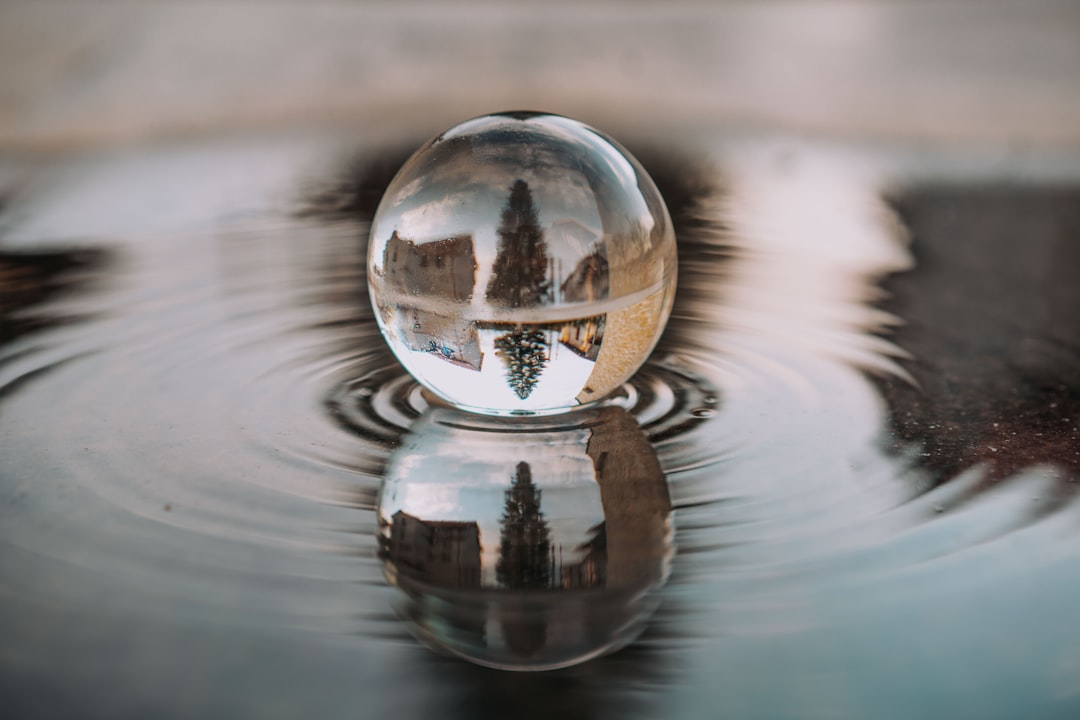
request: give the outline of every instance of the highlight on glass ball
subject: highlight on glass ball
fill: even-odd
[[[669,490],[653,446],[630,414],[618,405],[581,409],[581,423],[568,424],[560,418],[530,417],[512,423],[447,407],[429,407],[390,456],[377,507],[379,552],[388,581],[402,591],[397,611],[425,644],[483,665],[516,670],[541,670],[575,664],[625,646],[641,632],[656,606],[674,549]]]
[[[658,190],[641,165],[613,140],[574,119],[539,113],[507,113],[479,117],[456,126],[425,143],[403,166],[389,186],[372,221],[368,259],[369,292],[381,330],[396,357],[422,385],[456,407],[493,415],[556,413],[601,400],[635,373],[654,347],[670,314],[676,281],[676,244],[670,218]]]

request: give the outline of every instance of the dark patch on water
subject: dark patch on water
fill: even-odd
[[[26,334],[47,329],[63,323],[74,323],[87,320],[86,316],[69,310],[61,313],[36,310],[49,302],[88,289],[94,278],[106,270],[109,256],[105,250],[86,248],[80,249],[26,252],[0,250],[0,346],[7,344]]]
[[[892,339],[914,357],[904,363],[916,383],[885,377],[881,382],[898,440],[924,448],[919,464],[931,469],[937,482],[944,482],[976,464],[986,467],[984,488],[1033,466],[1047,463],[1062,470],[1060,483],[1035,507],[1044,512],[1066,503],[1075,491],[1080,468],[1080,286],[1080,189],[1073,187],[922,187],[900,196],[895,205],[910,234],[917,265],[913,271],[891,277],[883,286],[890,298],[881,307],[903,319]]]

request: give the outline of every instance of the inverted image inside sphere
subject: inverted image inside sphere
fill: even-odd
[[[537,113],[510,113],[474,118],[443,133],[419,148],[391,182],[373,220],[369,248],[369,289],[381,329],[394,354],[421,384],[456,406],[488,414],[555,413],[603,398],[636,371],[654,346],[670,313],[676,274],[675,242],[670,219],[658,190],[639,164],[614,141],[573,119]]]

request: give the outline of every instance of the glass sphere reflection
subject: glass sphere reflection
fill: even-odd
[[[422,642],[483,665],[516,670],[540,670],[574,664],[621,647],[637,637],[653,611],[673,553],[670,498],[666,481],[653,447],[630,415],[621,407],[603,406],[581,410],[572,424],[544,418],[522,418],[513,423],[437,406],[425,412],[390,459],[378,499],[378,544],[387,579],[404,593],[399,611]]]
[[[421,384],[455,406],[485,414],[541,414],[557,412],[603,398],[633,374],[651,352],[670,314],[676,277],[676,246],[670,218],[659,192],[640,164],[615,142],[575,120],[547,114],[509,113],[480,117],[458,125],[426,143],[405,164],[388,187],[371,225],[368,261],[369,291],[383,335],[402,364]]]

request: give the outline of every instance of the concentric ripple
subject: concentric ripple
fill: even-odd
[[[654,443],[677,436],[712,417],[717,402],[717,391],[704,377],[696,375],[686,366],[680,366],[676,357],[649,362],[639,373],[605,400],[605,404],[614,404],[627,410]],[[395,363],[376,369],[331,388],[326,398],[327,409],[336,423],[356,435],[392,448],[419,416],[434,402],[420,386]],[[576,413],[569,413],[567,417],[571,423]]]

